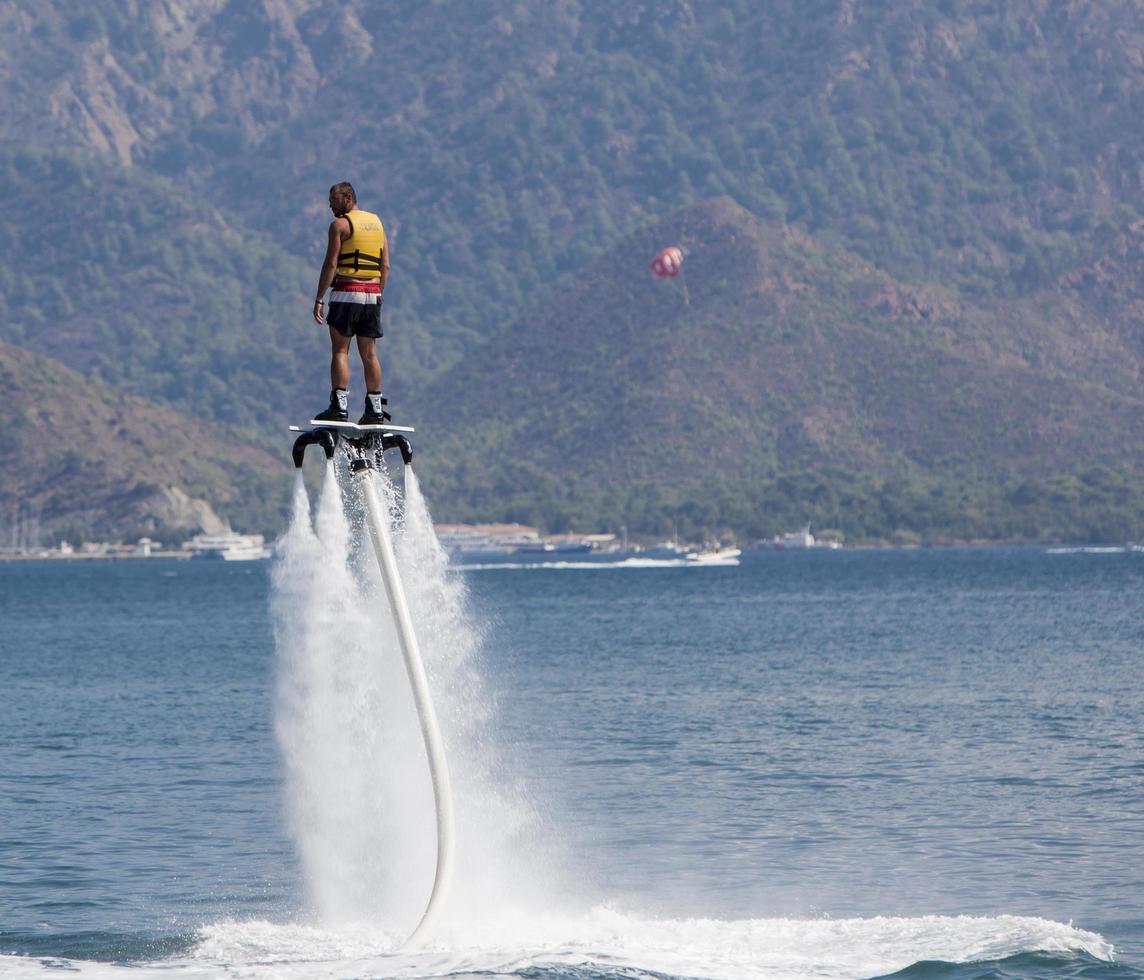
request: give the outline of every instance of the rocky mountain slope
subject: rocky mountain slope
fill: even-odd
[[[184,534],[203,529],[213,532],[230,521],[237,529],[270,531],[280,527],[290,481],[289,444],[283,434],[280,454],[244,440],[233,428],[193,420],[166,407],[120,391],[86,377],[50,359],[0,343],[0,455],[5,461],[0,488],[0,513],[7,523],[20,515],[34,517],[45,539],[148,534],[176,541]]]

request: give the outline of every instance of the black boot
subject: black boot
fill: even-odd
[[[331,391],[329,406],[323,411],[313,417],[313,421],[319,421],[344,422],[348,421],[348,411],[339,407],[339,402],[335,392]]]
[[[365,402],[365,412],[356,424],[364,426],[385,424],[391,420],[391,415],[383,409],[380,413],[374,411],[370,398],[367,396]],[[378,399],[383,406],[388,404],[387,399],[382,398]]]

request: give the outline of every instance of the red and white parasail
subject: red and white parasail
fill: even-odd
[[[677,245],[665,249],[656,255],[650,266],[652,274],[657,278],[674,278],[680,274],[684,256],[682,251]]]

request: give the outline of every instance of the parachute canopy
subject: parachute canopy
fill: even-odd
[[[682,250],[676,245],[665,249],[656,255],[650,266],[652,274],[657,278],[674,278],[680,274],[684,256]]]

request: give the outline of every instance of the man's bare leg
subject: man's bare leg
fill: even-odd
[[[357,336],[357,343],[358,351],[361,358],[367,392],[372,393],[380,393],[382,389],[382,377],[380,364],[376,352],[376,338]],[[348,378],[348,356],[347,358],[347,380]]]
[[[343,335],[331,327],[329,331],[332,351],[330,371],[331,389],[348,390],[350,375],[349,358],[350,338]]]
[[[363,423],[368,420],[369,424],[378,424],[389,420],[389,415],[385,410],[381,390],[382,379],[380,365],[376,351],[376,338],[358,336],[357,340],[359,353],[362,363],[367,392],[366,397],[366,410],[362,418]]]

